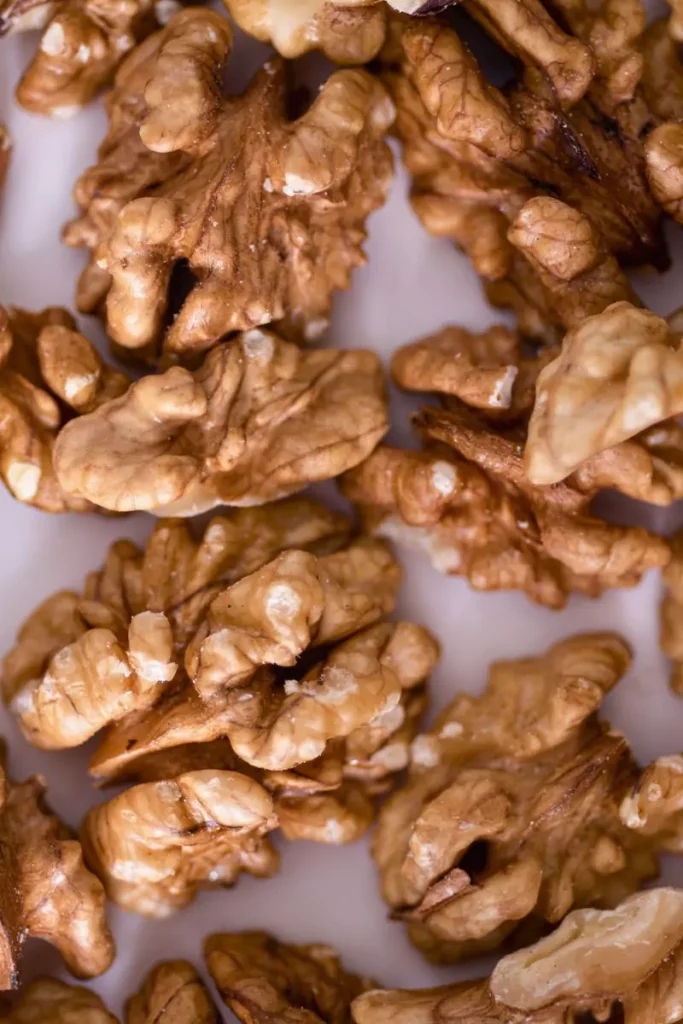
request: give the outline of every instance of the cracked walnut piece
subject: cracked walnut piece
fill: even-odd
[[[287,1024],[351,1024],[350,1005],[353,999],[372,986],[371,980],[347,972],[332,948],[322,945],[289,945],[263,932],[251,932],[215,934],[206,939],[204,950],[210,973],[222,997],[241,1024],[266,1024],[274,1020]]]
[[[393,105],[380,82],[364,70],[339,70],[328,79],[307,111],[294,121],[286,121],[284,67],[279,60],[264,65],[242,98],[225,99],[220,92],[221,69],[232,48],[229,22],[206,9],[180,11],[165,28],[143,93],[147,112],[139,130],[144,147],[156,154],[185,153],[187,165],[123,208],[109,237],[103,238],[97,254],[98,267],[112,275],[107,300],[107,331],[118,345],[141,352],[161,343],[168,358],[194,358],[228,333],[279,321],[294,335],[312,340],[325,327],[334,290],[348,287],[351,271],[364,261],[365,218],[384,202],[392,174],[392,156],[384,138],[394,116]],[[185,260],[196,282],[165,333],[174,265]]]
[[[107,1011],[99,996],[83,987],[70,985],[60,980],[48,977],[39,977],[23,987],[9,1014],[3,1015],[2,1020],[9,1024],[118,1024],[117,1019]],[[182,1024],[191,1024],[189,1019]]]
[[[603,698],[630,666],[630,654],[624,642],[613,633],[577,635],[556,644],[540,657],[498,662],[492,666],[487,691],[479,698],[460,694],[441,714],[431,730],[413,742],[413,764],[407,782],[393,793],[383,807],[373,842],[373,855],[380,873],[383,894],[396,916],[407,921],[411,940],[431,959],[443,963],[497,948],[506,940],[518,943],[563,918],[573,907],[591,905],[613,906],[657,873],[657,837],[641,838],[622,823],[619,807],[639,775],[624,737],[598,721],[596,713]]]
[[[105,971],[114,960],[114,943],[106,921],[104,892],[98,879],[86,869],[80,844],[50,810],[44,800],[44,783],[40,777],[32,777],[21,783],[14,783],[7,776],[4,766],[0,766],[0,991],[18,986],[20,949],[27,938],[40,938],[54,945],[63,957],[69,970],[78,977],[92,977]]]
[[[343,494],[359,506],[365,528],[371,532],[424,551],[438,571],[465,576],[476,590],[522,589],[530,599],[552,608],[562,608],[573,591],[597,597],[607,587],[635,585],[647,569],[665,566],[670,558],[668,543],[644,530],[605,522],[589,513],[589,503],[601,487],[612,486],[637,468],[637,482],[645,488],[652,480],[652,461],[662,440],[652,437],[653,455],[638,447],[637,451],[619,452],[622,461],[587,464],[580,478],[548,487],[534,487],[526,478],[523,463],[523,436],[500,432],[463,409],[424,409],[415,420],[428,445],[418,452],[380,446],[364,463],[341,478]]]
[[[52,306],[39,313],[29,313],[16,308],[0,308],[0,476],[11,494],[18,500],[48,512],[87,511],[93,507],[87,500],[66,493],[59,485],[53,467],[53,450],[58,431],[71,418],[88,412],[123,393],[129,387],[127,378],[107,367],[89,341],[76,331],[74,319],[63,309]]]
[[[662,649],[672,663],[670,682],[673,692],[683,696],[683,531],[680,531],[670,539],[672,554],[671,560],[663,572],[663,579],[665,587],[664,595],[660,608],[660,640]]]
[[[62,431],[55,446],[54,465],[60,484],[69,494],[114,511],[148,510],[158,515],[193,515],[219,505],[256,505],[292,494],[310,483],[332,478],[359,462],[371,452],[387,430],[385,385],[379,358],[368,350],[301,349],[264,330],[252,330],[211,350],[195,372],[179,367],[136,381],[121,397],[100,405],[93,414],[81,417]]]
[[[278,869],[279,857],[265,834],[277,826],[272,798],[257,781],[235,771],[199,770],[161,781],[136,785],[88,812],[81,829],[81,838],[88,863],[102,881],[109,898],[123,909],[152,917],[165,917],[191,903],[200,887],[232,887],[243,871],[258,877],[271,877]]]
[[[125,539],[112,545],[102,570],[88,575],[83,592],[61,591],[44,601],[21,627],[15,647],[5,656],[2,676],[3,694],[29,742],[48,750],[82,744],[104,726],[159,701],[170,682],[181,673],[185,648],[215,596],[291,546],[324,554],[344,545],[350,528],[345,518],[308,499],[294,499],[263,507],[233,511],[211,520],[196,540],[185,521],[167,520],[157,524],[143,551]]]
[[[648,311],[621,302],[610,306],[601,314],[586,319],[565,336],[560,355],[540,372],[537,383],[535,405],[530,419],[525,454],[525,467],[531,484],[546,485],[561,482],[593,456],[683,412],[683,355],[680,337],[672,332],[667,321]]]
[[[588,1024],[592,1022],[638,1024],[680,1024],[683,972],[683,891],[661,887],[631,896],[614,909],[603,910],[589,909],[572,911],[553,933],[530,946],[500,960],[489,979],[420,990],[375,990],[357,997],[352,1006],[354,1024],[550,1024]]]
[[[219,1024],[218,1014],[206,987],[194,967],[186,961],[179,960],[160,963],[147,976],[140,991],[127,1001],[125,1024],[157,1024],[161,1021],[165,1024]]]

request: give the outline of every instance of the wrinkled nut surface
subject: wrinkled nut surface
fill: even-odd
[[[105,894],[100,882],[84,865],[81,845],[44,803],[44,782],[37,776],[18,784],[8,779],[3,764],[0,768],[0,857],[3,865],[0,874],[0,990],[15,988],[19,982],[19,960],[22,946],[27,938],[40,938],[55,946],[74,975],[85,978],[100,974],[110,966],[114,957],[114,943],[106,921]]]
[[[625,738],[599,723],[594,712],[631,663],[628,648],[616,634],[586,634],[561,641],[540,657],[493,664],[488,688],[482,697],[458,696],[437,720],[431,731],[412,742],[412,769],[405,785],[394,792],[382,809],[373,843],[373,856],[380,872],[383,895],[397,917],[407,920],[411,939],[430,958],[443,963],[496,948],[505,940],[518,943],[561,919],[573,907],[586,905],[613,906],[657,873],[658,837],[642,838],[622,822],[619,807],[638,777]]]
[[[115,511],[146,510],[162,515],[192,515],[219,505],[258,505],[293,493],[313,482],[332,478],[367,457],[388,429],[383,373],[378,357],[370,351],[303,350],[267,331],[253,330],[214,348],[195,373],[176,366],[162,374],[143,377],[120,396],[64,428],[55,446],[54,463],[61,486],[71,495]]]
[[[121,209],[112,231],[98,248],[97,266],[112,277],[107,300],[107,332],[120,346],[143,353],[163,341],[166,354],[174,358],[195,357],[229,333],[279,321],[289,333],[311,340],[324,331],[334,290],[348,287],[351,271],[364,261],[362,249],[367,215],[384,202],[392,173],[392,157],[384,138],[395,113],[383,86],[365,70],[340,70],[329,78],[306,113],[290,123],[285,116],[286,91],[283,65],[276,61],[264,65],[243,97],[226,100],[219,92],[220,72],[233,44],[228,21],[201,7],[176,14],[164,29],[143,91],[147,112],[138,132],[145,147],[155,154],[185,153],[185,165]],[[173,267],[184,260],[196,281],[166,332]]]
[[[265,1024],[273,1020],[294,1024],[350,1024],[350,1005],[353,999],[371,986],[371,980],[346,972],[334,950],[322,945],[299,946],[286,944],[263,932],[245,932],[230,934],[214,934],[206,940],[204,949],[206,961],[213,979],[224,1001],[242,1024]]]
[[[27,110],[61,119],[70,118],[91,101],[101,89],[109,84],[116,69],[128,52],[164,20],[165,9],[162,0],[130,0],[126,2],[106,3],[101,0],[63,0],[34,8],[34,13],[46,16],[45,27],[35,54],[17,86],[17,100]]]
[[[414,991],[371,991],[357,997],[352,1006],[354,1024],[560,1024],[622,1021],[675,1024],[681,1019],[681,943],[683,939],[683,894],[679,890],[660,888],[630,896],[613,910],[584,909],[572,911],[548,937],[499,961],[489,979]]]
[[[0,308],[0,475],[7,489],[18,500],[48,512],[87,511],[93,508],[87,500],[66,493],[58,483],[53,466],[54,445],[60,429],[69,419],[89,411],[123,393],[128,385],[127,378],[106,366],[91,343],[75,330],[75,323],[68,311],[52,306],[39,313],[31,313],[15,308]]]
[[[670,684],[675,693],[683,696],[683,534],[680,532],[670,539],[672,554],[671,563],[663,570],[664,595],[660,608],[660,639],[662,650],[672,662],[670,680]]]
[[[165,1024],[219,1024],[219,1018],[211,997],[194,967],[186,961],[177,960],[159,964],[147,976],[140,991],[126,1002],[125,1024],[157,1024],[160,1020]]]
[[[165,917],[192,902],[199,887],[228,887],[234,885],[242,871],[258,877],[269,877],[277,871],[279,857],[265,835],[277,825],[272,798],[258,782],[238,772],[199,770],[163,781],[135,786],[88,812],[80,832],[88,863],[101,879],[111,900],[124,909],[152,917]]]
[[[636,833],[648,838],[654,837],[662,849],[676,853],[683,851],[683,755],[668,755],[656,759],[643,771],[632,791],[624,798],[621,808],[621,816],[624,823]]]
[[[652,191],[656,199],[671,216],[680,223],[683,219],[683,126],[675,123],[668,123],[658,126],[648,137],[645,144],[648,177]]]
[[[374,0],[307,0],[292,5],[291,0],[225,0],[226,7],[239,27],[262,42],[271,44],[284,58],[295,58],[312,50],[319,50],[330,60],[339,64],[363,64],[373,59],[384,44],[387,32],[388,15],[385,5]]]
[[[671,332],[667,321],[648,311],[621,302],[608,307],[604,313],[588,318],[566,335],[560,355],[539,373],[535,406],[530,420],[525,453],[525,466],[531,484],[546,485],[562,481],[590,458],[683,411],[683,353],[679,351],[680,337]]]
[[[428,446],[421,452],[379,446],[365,462],[342,478],[342,491],[360,510],[363,523],[370,532],[422,550],[439,571],[465,576],[476,590],[516,589],[549,608],[562,608],[573,591],[597,597],[606,587],[635,585],[647,569],[666,565],[671,556],[667,542],[641,529],[607,523],[589,513],[589,503],[601,487],[617,486],[643,497],[655,491],[661,501],[677,487],[675,440],[668,450],[665,438],[651,436],[652,451],[641,445],[615,449],[616,456],[583,466],[581,477],[549,487],[534,487],[526,476],[523,461],[523,433],[499,431],[461,408],[423,410],[415,421]],[[675,459],[669,472],[669,453]]]
[[[51,750],[82,744],[104,726],[151,705],[161,698],[171,681],[181,682],[184,650],[216,594],[291,546],[324,554],[343,546],[350,528],[347,519],[308,499],[290,499],[273,505],[234,511],[212,519],[197,538],[183,520],[164,520],[155,527],[143,552],[127,540],[111,546],[103,569],[89,576],[82,594],[64,590],[47,599],[29,617],[3,663],[2,682],[4,698],[30,743]]]
[[[2,1017],[8,1024],[118,1024],[117,1019],[108,1012],[99,996],[83,987],[74,986],[53,978],[41,977],[23,987],[19,996],[8,1015]]]

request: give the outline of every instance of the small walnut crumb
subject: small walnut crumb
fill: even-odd
[[[11,494],[18,500],[49,512],[92,510],[93,506],[85,499],[67,494],[58,483],[53,466],[54,445],[60,428],[73,417],[92,410],[124,392],[128,386],[127,377],[106,367],[90,342],[75,330],[75,322],[67,311],[54,306],[39,313],[29,313],[16,308],[0,308],[0,476]]]
[[[191,964],[178,960],[159,964],[147,976],[140,991],[128,1000],[126,1006],[126,1024],[156,1024],[163,1019],[163,1024],[218,1024],[219,1018],[215,1007],[203,982]]]
[[[591,457],[683,412],[683,353],[680,349],[680,337],[672,333],[666,320],[626,302],[620,302],[608,307],[603,313],[586,319],[566,335],[560,355],[539,373],[534,410],[530,418],[525,455],[525,466],[530,482],[537,485],[554,484],[566,478]]]
[[[346,1024],[351,1021],[349,1008],[352,1000],[373,985],[370,980],[347,972],[332,949],[322,945],[295,946],[283,943],[263,932],[213,934],[205,942],[205,957],[213,979],[224,1001],[242,1024],[266,1024],[274,1020],[312,1024]]]
[[[207,769],[187,773],[170,779],[135,786],[88,812],[80,833],[89,864],[101,879],[110,899],[122,908],[152,917],[165,917],[192,902],[199,887],[232,886],[243,871],[259,877],[269,877],[277,871],[278,856],[265,834],[277,826],[272,798],[258,782],[238,772]]]
[[[84,865],[81,845],[45,804],[43,779],[34,776],[22,783],[14,783],[7,776],[4,766],[0,766],[0,849],[2,853],[2,897],[0,901],[0,990],[15,988],[19,983],[19,961],[22,947],[27,938],[40,938],[54,945],[62,955],[70,971],[79,978],[93,977],[105,971],[114,960],[114,943],[106,921],[105,894],[99,881]]]
[[[32,981],[23,987],[19,996],[8,1015],[3,1015],[3,1021],[10,1024],[69,1024],[118,1024],[117,1019],[107,1011],[100,997],[83,987],[74,986],[53,978],[41,977]]]
[[[162,374],[142,377],[122,394],[65,427],[57,441],[53,458],[59,482],[68,494],[114,511],[148,510],[160,515],[193,515],[219,505],[259,505],[301,490],[309,483],[332,478],[367,457],[387,430],[386,398],[381,364],[375,354],[366,350],[303,350],[266,331],[250,331],[213,349],[194,373],[176,366]]]
[[[642,837],[623,823],[619,808],[639,775],[624,738],[599,722],[595,713],[604,697],[631,664],[629,650],[617,635],[604,633],[572,637],[557,644],[541,657],[494,663],[487,690],[479,699],[461,694],[440,714],[432,729],[413,743],[413,761],[408,779],[384,804],[373,840],[373,855],[380,872],[383,894],[396,916],[408,922],[410,938],[431,960],[447,962],[497,948],[505,939],[518,943],[545,922],[556,923],[573,907],[589,904],[612,906],[657,872],[656,851],[665,847],[662,835]]]

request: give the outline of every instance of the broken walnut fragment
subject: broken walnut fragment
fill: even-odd
[[[143,551],[125,539],[112,545],[102,569],[87,576],[83,592],[61,591],[44,601],[30,616],[18,634],[17,643],[4,659],[2,677],[3,695],[30,743],[49,750],[79,745],[107,725],[153,704],[163,696],[171,681],[182,678],[184,651],[212,600],[233,583],[292,546],[324,554],[345,544],[350,528],[345,518],[308,499],[292,499],[263,507],[233,511],[212,519],[197,538],[182,519],[158,522]]]
[[[524,434],[519,430],[500,430],[463,407],[424,409],[415,420],[427,446],[420,452],[379,446],[367,460],[342,478],[342,492],[359,507],[364,526],[371,532],[424,551],[438,571],[465,576],[476,590],[513,589],[550,608],[561,608],[574,591],[597,597],[605,588],[635,585],[647,569],[665,566],[670,558],[668,543],[644,530],[605,522],[590,513],[590,502],[602,487],[613,486],[637,469],[636,481],[645,490],[651,487],[657,439],[652,437],[653,452],[640,447],[617,452],[620,458],[587,464],[575,479],[547,487],[532,485],[525,474],[523,459]]]
[[[83,987],[70,985],[58,979],[47,977],[39,977],[23,987],[9,1014],[2,1017],[6,1024],[118,1024],[117,1019],[108,1012],[99,996]]]
[[[0,308],[0,476],[11,494],[18,500],[49,512],[92,510],[93,505],[83,498],[68,494],[59,486],[53,466],[54,443],[62,426],[71,419],[97,408],[99,404],[121,395],[128,386],[128,378],[106,366],[91,343],[75,330],[75,321],[65,309],[50,307],[39,313],[31,313],[12,307]]]
[[[379,870],[383,894],[395,916],[407,921],[411,940],[433,961],[447,962],[497,948],[505,941],[518,943],[562,919],[574,906],[613,906],[657,873],[658,837],[641,838],[621,821],[620,806],[639,776],[624,737],[598,721],[596,714],[603,698],[630,666],[630,654],[624,642],[613,633],[577,635],[558,643],[540,657],[498,662],[492,666],[487,691],[479,698],[461,694],[442,712],[431,730],[413,741],[411,774],[383,805],[373,843],[373,855]]]
[[[314,482],[332,478],[367,457],[387,430],[385,386],[379,357],[367,350],[304,350],[264,330],[251,330],[212,349],[195,372],[179,367],[134,382],[120,397],[103,404],[62,431],[55,448],[54,461],[59,482],[68,494],[114,511],[146,510],[161,515],[193,515],[219,505],[256,505],[289,495]]]
[[[192,902],[199,887],[232,887],[243,871],[258,877],[269,877],[277,871],[279,857],[265,834],[277,826],[272,798],[258,782],[239,772],[199,770],[161,781],[137,785],[89,811],[80,831],[87,861],[103,883],[109,898],[121,908],[152,917],[165,917]]]
[[[648,311],[622,302],[610,306],[601,314],[586,319],[565,336],[560,355],[540,372],[537,383],[535,405],[530,419],[525,454],[525,467],[531,484],[544,485],[557,483],[569,476],[590,458],[631,438],[640,432],[683,413],[683,354],[680,336],[672,332],[667,321]]]
[[[489,979],[420,990],[374,990],[358,996],[351,1007],[354,1024],[554,1024],[625,1021],[629,1024],[679,1024],[681,1017],[683,914],[683,892],[661,887],[628,897],[614,909],[582,909],[572,911],[549,936],[500,960]]]
[[[32,777],[21,783],[11,782],[3,764],[0,768],[0,853],[2,864],[0,888],[0,990],[15,988],[19,982],[19,962],[22,946],[27,938],[40,938],[54,945],[63,957],[69,970],[78,977],[87,978],[100,974],[110,966],[114,957],[114,943],[106,921],[104,891],[99,881],[84,865],[81,845],[45,804],[44,783],[40,777]]]
[[[146,113],[139,127],[139,139],[152,154],[184,154],[183,165],[151,188],[146,187],[119,212],[113,230],[99,240],[97,266],[112,277],[106,305],[107,332],[117,344],[146,356],[161,345],[168,359],[194,359],[229,333],[275,322],[294,337],[312,340],[325,329],[334,290],[348,287],[352,270],[364,262],[365,218],[385,200],[392,174],[392,156],[384,138],[395,112],[381,83],[365,70],[339,70],[328,79],[307,111],[294,121],[287,121],[284,67],[278,60],[265,64],[243,96],[229,99],[220,94],[221,71],[233,45],[229,22],[208,9],[196,8],[175,14],[154,45],[157,49],[136,84],[143,85]],[[173,269],[181,262],[196,279],[176,316],[171,303]]]
[[[683,533],[679,532],[670,539],[672,554],[670,564],[663,570],[663,580],[665,587],[664,595],[660,609],[660,639],[662,649],[672,663],[670,682],[671,687],[676,694],[683,695]]]
[[[62,119],[71,118],[109,84],[118,66],[127,53],[165,21],[168,6],[161,0],[130,0],[126,3],[108,4],[98,0],[60,0],[39,4],[6,0],[0,6],[0,33],[8,28],[43,28],[42,37],[31,61],[18,84],[16,92],[18,103],[29,111]],[[180,6],[173,0],[171,10]]]
[[[322,945],[289,945],[263,932],[251,932],[216,934],[206,940],[204,950],[210,973],[225,1003],[242,1024],[263,1024],[275,1020],[293,1024],[351,1024],[350,1005],[353,999],[372,986],[371,980],[347,972],[332,948]]]
[[[0,190],[3,186],[9,162],[12,145],[10,136],[5,126],[0,122]]]
[[[386,5],[375,0],[306,0],[302,3],[292,4],[291,0],[224,0],[229,12],[241,29],[264,43],[270,43],[284,58],[295,58],[312,50],[320,50],[329,60],[341,65],[364,64],[376,57],[387,37],[388,15]]]
[[[160,1020],[165,1024],[219,1024],[219,1017],[207,990],[198,973],[192,965],[185,961],[178,960],[161,963],[148,974],[139,992],[127,1001],[125,1024],[157,1024]]]

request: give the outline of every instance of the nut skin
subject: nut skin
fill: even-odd
[[[204,952],[210,973],[224,1001],[242,1024],[263,1024],[274,1019],[291,1024],[351,1024],[350,1005],[353,999],[371,986],[370,980],[347,972],[332,949],[322,945],[289,945],[263,932],[213,934],[205,941]]]
[[[158,515],[190,516],[219,505],[256,505],[287,496],[313,482],[332,478],[368,455],[388,429],[384,381],[380,361],[372,351],[303,350],[269,332],[253,330],[213,348],[195,373],[176,366],[162,374],[142,377],[122,395],[63,429],[55,446],[54,463],[59,482],[68,493],[114,511],[148,510]]]
[[[106,366],[90,342],[75,330],[75,322],[66,310],[53,306],[35,314],[11,307],[0,308],[0,477],[14,498],[42,510],[52,512],[93,510],[92,503],[66,493],[58,483],[53,466],[54,445],[60,428],[71,419],[124,392],[129,384],[126,377]]]
[[[206,988],[198,973],[192,965],[185,961],[178,960],[158,964],[147,976],[140,991],[128,1000],[126,1006],[125,1024],[154,1024],[161,1019],[167,1024],[219,1024],[219,1016]]]
[[[683,892],[673,889],[660,888],[630,896],[614,909],[582,909],[571,911],[554,932],[530,946],[500,959],[489,979],[420,990],[372,990],[357,997],[351,1007],[354,1024],[497,1024],[578,1024],[585,1021],[611,1021],[614,1015],[626,1021],[667,1021],[673,1024],[680,1019],[680,996],[681,942],[683,938]]]
[[[396,916],[407,921],[410,938],[430,959],[446,963],[499,947],[505,941],[518,945],[579,905],[613,906],[657,873],[656,851],[663,846],[662,835],[640,837],[621,820],[619,806],[639,777],[625,739],[597,721],[596,712],[603,698],[631,664],[628,648],[616,634],[588,634],[561,641],[540,657],[495,663],[487,691],[479,698],[461,695],[440,715],[431,731],[413,741],[412,767],[406,784],[392,794],[382,809],[373,842],[373,856],[380,873],[383,894]]]
[[[23,986],[18,998],[8,1015],[2,1018],[9,1024],[76,1024],[118,1024],[117,1019],[107,1011],[101,999],[94,993],[82,987],[74,986],[53,978],[40,977]]]
[[[110,966],[114,958],[114,943],[106,919],[104,891],[99,881],[84,865],[81,845],[49,809],[44,800],[44,781],[39,777],[33,777],[20,784],[10,781],[3,766],[1,767],[0,846],[2,853],[2,885],[0,889],[0,989],[4,990],[17,987],[19,980],[19,959],[22,945],[28,937],[40,938],[54,945],[62,955],[70,971],[78,977],[87,978],[100,974]]]

